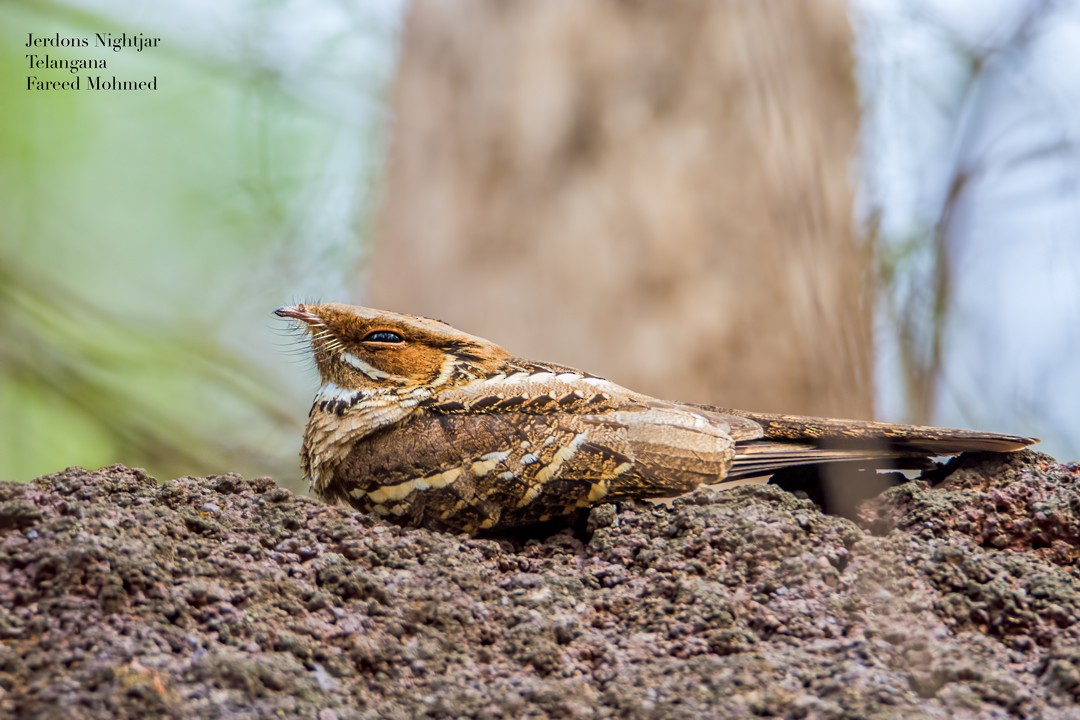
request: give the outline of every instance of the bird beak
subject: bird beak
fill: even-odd
[[[284,306],[275,310],[274,314],[280,317],[287,318],[292,318],[310,324],[314,324],[322,321],[318,316],[303,309],[303,306]]]

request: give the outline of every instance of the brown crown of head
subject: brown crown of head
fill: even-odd
[[[291,318],[304,323],[321,379],[347,389],[363,389],[378,386],[407,386],[428,385],[450,377],[452,364],[466,363],[481,375],[492,371],[510,355],[505,350],[487,340],[465,333],[437,320],[336,303],[310,304],[281,307],[273,312],[280,317]]]

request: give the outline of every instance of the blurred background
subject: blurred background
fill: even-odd
[[[751,409],[934,423],[1041,436],[1044,450],[1065,460],[1080,458],[1080,73],[1080,1],[860,0],[801,3],[552,1],[199,0],[139,4],[114,0],[4,0],[0,16],[0,479],[25,480],[72,465],[130,464],[162,477],[235,471],[302,489],[296,450],[317,377],[297,340],[270,311],[301,299],[342,300],[437,317],[529,357],[571,364],[658,396]],[[162,37],[160,47],[114,53],[93,48],[35,50],[60,58],[105,58],[119,79],[159,79],[157,92],[27,91],[27,74],[68,81],[66,70],[28,70],[26,35],[92,37],[96,31]]]

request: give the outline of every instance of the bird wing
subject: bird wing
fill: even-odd
[[[368,511],[397,517],[398,521],[439,529],[470,532],[489,527],[528,524],[567,514],[598,503],[631,497],[672,496],[723,478],[732,464],[735,442],[726,428],[684,413],[658,408],[589,414],[534,414],[512,411],[433,411],[417,414],[400,425],[371,435],[356,445],[335,471],[333,481],[326,484],[337,498]]]

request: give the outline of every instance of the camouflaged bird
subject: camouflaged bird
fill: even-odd
[[[970,451],[1015,451],[1036,441],[1028,438],[982,432],[859,421],[762,414],[661,400],[637,393],[602,378],[564,366],[516,358],[495,343],[465,333],[436,320],[335,303],[279,307],[276,315],[297,320],[305,326],[322,383],[310,411],[301,451],[303,470],[316,495],[329,502],[342,502],[406,525],[466,533],[542,522],[595,504],[633,498],[671,497],[717,481],[770,474],[783,468],[860,460],[897,468],[914,459]]]

